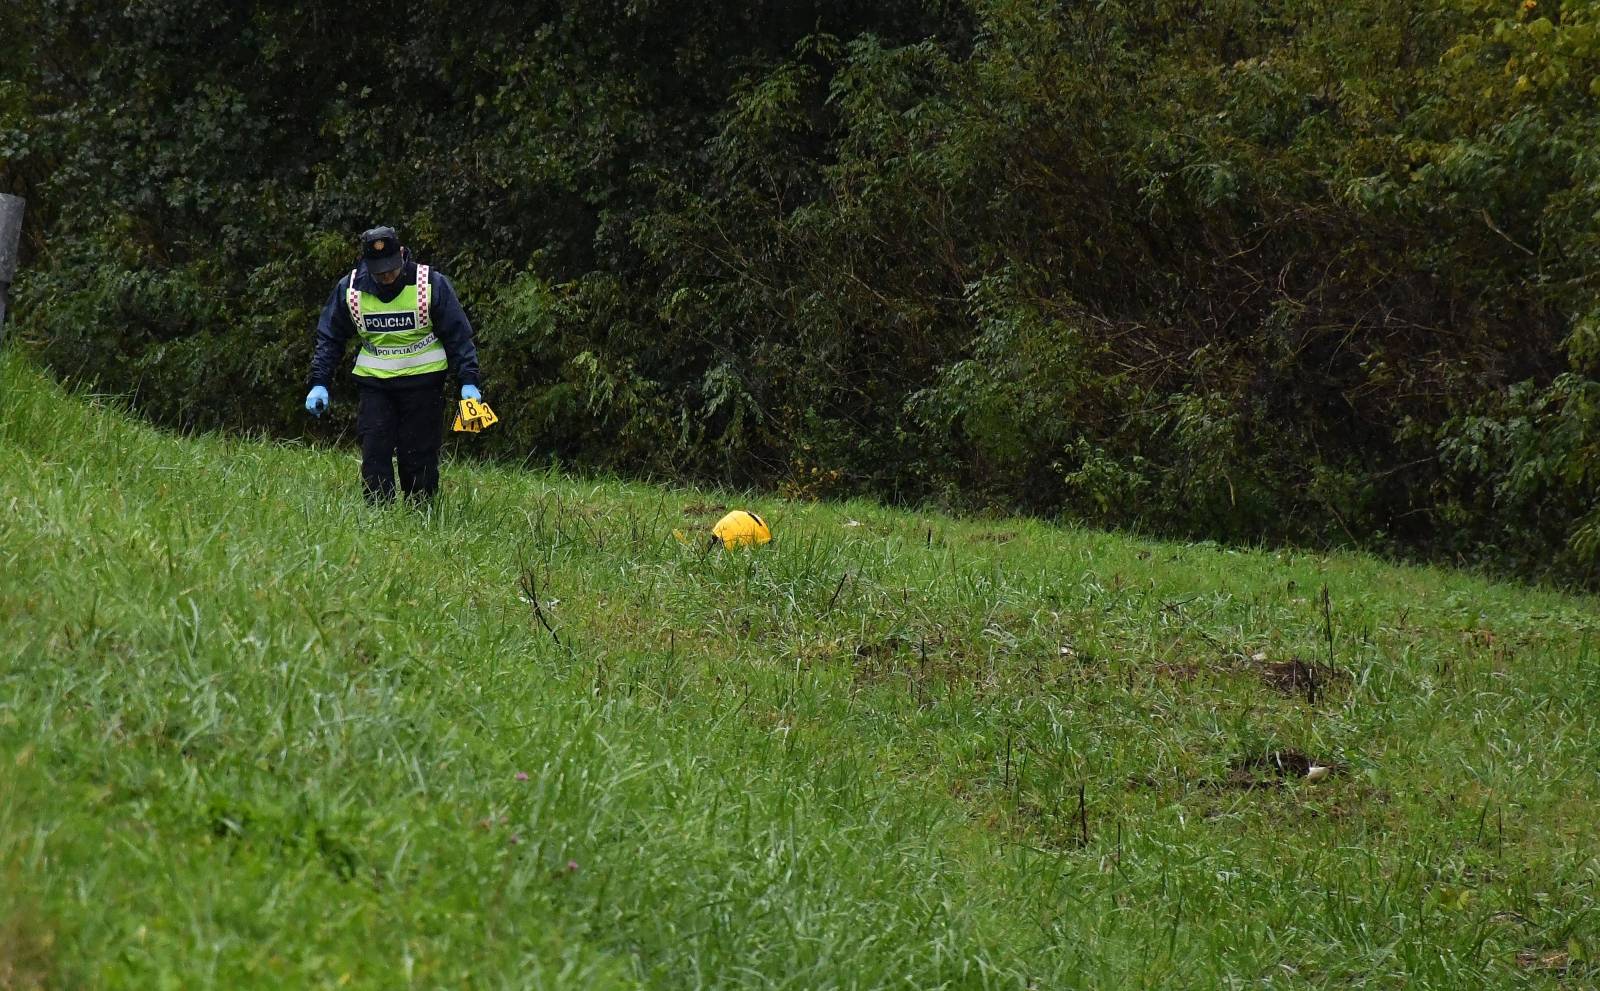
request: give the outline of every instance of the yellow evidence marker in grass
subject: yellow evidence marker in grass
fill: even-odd
[[[720,545],[727,548],[770,543],[772,539],[770,528],[760,516],[746,510],[734,510],[722,517],[712,528],[708,547]],[[682,543],[689,543],[689,538],[682,530],[673,530],[674,537]]]

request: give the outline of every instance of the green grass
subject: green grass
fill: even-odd
[[[12,355],[0,373],[0,987],[1042,988],[1591,987],[1600,977],[1600,657],[1596,601],[1360,557],[1159,543],[1022,521],[962,522],[859,504],[813,505],[447,463],[444,496],[431,512],[363,507],[352,453],[252,440],[166,436],[89,397],[69,397]],[[707,527],[723,503],[766,513],[778,539],[763,550],[705,553],[670,534]],[[1336,679],[1273,685],[1268,664],[1328,663],[1330,630]],[[1300,778],[1300,756],[1334,768],[1321,783]],[[530,579],[556,637],[523,600]]]

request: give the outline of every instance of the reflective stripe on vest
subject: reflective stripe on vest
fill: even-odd
[[[408,286],[387,304],[372,294],[355,289],[356,271],[352,271],[345,300],[352,320],[362,339],[354,373],[360,376],[388,378],[447,370],[447,355],[431,328],[429,312],[429,266],[418,265],[416,286]]]

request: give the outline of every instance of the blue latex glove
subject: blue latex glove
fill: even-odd
[[[306,396],[305,405],[307,412],[314,416],[319,417],[329,407],[329,393],[325,386],[317,385],[312,388]]]
[[[478,388],[475,385],[465,384],[461,387],[460,395],[461,399],[468,400],[481,401],[482,397]]]

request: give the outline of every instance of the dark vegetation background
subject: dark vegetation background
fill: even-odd
[[[1600,557],[1600,115],[1600,5],[1552,0],[1183,0],[713,3],[708,0],[248,4],[0,0],[0,189],[28,197],[30,226],[13,332],[60,374],[128,393],[156,421],[188,427],[336,433],[343,421],[308,428],[300,407],[315,315],[365,226],[393,222],[417,253],[453,276],[480,330],[487,394],[505,420],[474,441],[495,454],[633,473],[765,486],[799,497],[860,493],[962,509],[1003,508],[1191,537],[1351,544],[1593,585]]]

